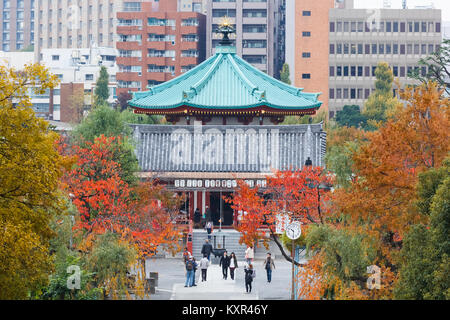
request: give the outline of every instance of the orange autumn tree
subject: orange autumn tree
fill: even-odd
[[[175,223],[180,212],[180,208],[182,200],[181,197],[169,191],[155,182],[143,182],[134,188],[135,197],[129,206],[129,219],[123,222],[131,241],[137,245],[139,257],[142,259],[155,255],[159,246],[163,245],[167,247],[169,251],[176,252],[180,250],[179,244],[180,230],[179,226]]]
[[[417,191],[418,174],[431,168],[441,167],[443,160],[450,150],[449,100],[442,97],[442,93],[434,83],[430,82],[414,89],[409,87],[401,93],[401,98],[407,103],[398,105],[396,110],[378,131],[367,133],[367,142],[362,144],[358,152],[353,155],[353,170],[356,176],[348,189],[338,189],[333,200],[337,213],[346,217],[344,227],[357,233],[367,235],[374,239],[377,256],[374,263],[381,267],[381,290],[368,290],[362,286],[358,288],[353,287],[343,296],[350,297],[391,298],[393,286],[397,279],[397,266],[396,255],[402,244],[402,238],[412,224],[420,222],[423,218],[414,207]]]
[[[63,179],[63,185],[72,198],[72,202],[76,206],[80,216],[74,229],[79,230],[83,236],[82,249],[89,251],[97,235],[109,232],[119,234],[122,239],[135,246],[141,259],[155,254],[158,246],[164,243],[173,249],[178,243],[178,231],[174,221],[179,209],[180,199],[172,193],[152,183],[140,183],[135,187],[131,188],[121,177],[121,165],[114,160],[114,149],[123,142],[119,137],[106,137],[102,135],[93,142],[84,142],[83,147],[76,145],[70,146],[65,142],[60,143],[61,152],[75,156],[77,160],[76,165],[66,173]]]
[[[244,182],[240,180],[233,198],[226,199],[235,211],[243,213],[236,229],[242,234],[240,242],[249,245],[261,240],[266,246],[268,239],[264,237],[264,230],[268,230],[271,237],[277,245],[286,260],[292,262],[291,257],[286,253],[279,235],[276,231],[277,221],[299,221],[306,227],[312,224],[323,224],[327,220],[328,210],[326,203],[329,195],[320,188],[330,185],[330,179],[321,167],[314,167],[306,166],[301,170],[276,171],[273,176],[266,176],[266,189],[262,191],[257,187],[252,188]],[[296,265],[300,265],[297,261],[293,261]]]

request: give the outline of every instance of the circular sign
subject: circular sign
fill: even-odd
[[[301,225],[300,223],[295,221],[296,222],[290,223],[292,224],[287,225],[286,230],[286,234],[289,239],[294,240],[298,239],[301,235]]]

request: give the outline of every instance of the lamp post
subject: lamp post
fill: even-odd
[[[74,225],[74,215],[70,215],[71,219],[71,225],[70,242],[70,247],[72,250],[73,237],[72,233],[73,234],[72,230]],[[71,193],[69,193],[70,203],[72,206],[72,201],[74,197],[75,199],[75,195]]]

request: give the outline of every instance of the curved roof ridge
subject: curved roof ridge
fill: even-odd
[[[135,92],[133,92],[133,99],[136,98],[144,98],[150,95],[152,95],[162,91],[163,90],[171,87],[179,83],[189,77],[192,73],[196,72],[200,69],[202,69],[206,67],[210,62],[216,58],[215,55],[207,59],[201,63],[195,68],[193,68],[184,73],[179,76],[172,79],[164,82],[160,84],[154,86],[145,91]],[[134,95],[138,93],[140,93],[136,96]],[[196,69],[198,70],[193,70]]]
[[[237,73],[237,74],[241,79],[243,83],[247,86],[253,96],[253,94],[256,91],[254,90],[259,90],[258,86],[254,85],[245,75],[231,56],[229,53],[227,56],[228,62],[229,60],[233,68],[233,71]]]
[[[285,83],[277,79],[273,78],[269,76],[265,73],[257,68],[254,67],[249,63],[242,58],[238,56],[237,56],[239,63],[243,64],[249,71],[253,72],[258,75],[264,77],[264,79],[279,87],[280,89],[289,90],[289,91],[297,96],[299,96],[304,93],[303,92],[304,88],[298,88],[291,85]]]
[[[190,87],[190,90],[193,90],[196,94],[204,87],[206,83],[212,76],[216,71],[219,66],[223,60],[223,56],[225,56],[221,53],[216,56],[213,57],[216,57],[215,60],[212,65],[202,78],[196,83]]]

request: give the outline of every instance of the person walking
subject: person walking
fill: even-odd
[[[274,259],[271,256],[271,252],[267,253],[267,256],[264,262],[264,266],[266,270],[267,274],[267,280],[269,284],[271,282],[272,274],[272,270],[275,269]]]
[[[219,266],[222,266],[223,279],[227,280],[228,273],[228,269],[230,264],[230,257],[227,255],[227,251],[225,251],[219,262]]]
[[[230,274],[231,280],[234,280],[234,276],[235,274],[234,272],[237,267],[238,269],[238,266],[237,259],[234,252],[232,252],[230,256],[230,266],[229,264]]]
[[[211,235],[213,224],[212,226],[212,221],[208,220],[205,226],[206,229],[208,234],[208,240],[211,240]]]
[[[196,273],[198,265],[195,259],[195,257],[192,257],[192,260],[194,264],[193,274],[192,281],[192,286],[198,286],[195,283],[196,277]]]
[[[253,263],[254,255],[254,251],[253,246],[248,246],[245,252],[245,256],[247,263],[248,264],[249,264]]]
[[[210,255],[213,249],[212,245],[210,244],[208,239],[205,239],[205,243],[203,244],[202,249],[201,251],[202,255],[206,255],[208,260],[210,260]]]
[[[206,254],[204,254],[202,259],[201,259],[199,263],[199,267],[201,270],[202,278],[202,282],[205,281],[207,281],[207,268],[209,267],[210,263],[210,262]]]
[[[193,258],[191,255],[186,262],[185,265],[186,271],[186,278],[185,287],[192,287],[193,280],[194,274],[194,263]]]
[[[194,224],[194,228],[201,228],[201,214],[199,208],[196,208],[195,212],[194,213],[194,220],[193,218]]]
[[[252,283],[255,276],[255,269],[254,271],[253,266],[251,263],[244,269],[245,275],[245,281],[246,291],[247,293],[251,293],[252,287]]]

